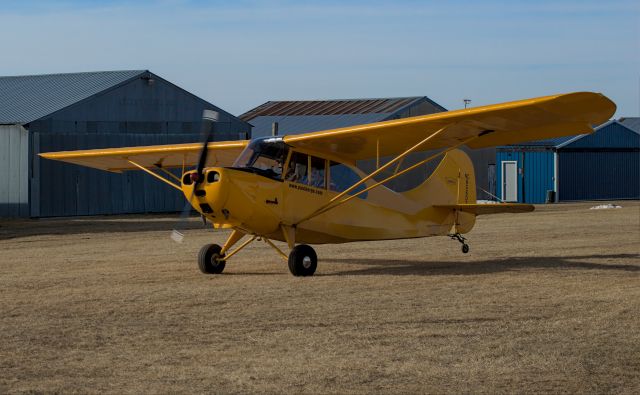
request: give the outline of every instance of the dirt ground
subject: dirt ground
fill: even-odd
[[[263,243],[255,242],[228,263],[224,275],[201,275],[194,260],[200,246],[211,241],[223,244],[227,233],[204,229],[194,217],[182,245],[168,238],[177,216],[138,216],[10,221],[0,221],[0,392],[125,393],[209,392],[214,393],[550,393],[640,393],[640,202],[622,202],[622,209],[588,210],[594,203],[541,206],[532,214],[481,216],[469,237],[472,252],[463,256],[458,243],[443,237],[425,239],[318,246],[319,269],[313,278],[293,278],[284,261]]]

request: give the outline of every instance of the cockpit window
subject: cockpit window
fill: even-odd
[[[282,177],[282,169],[288,153],[289,147],[279,138],[267,138],[252,141],[239,156],[234,163],[232,167],[240,169],[246,169],[267,177],[280,180]]]
[[[291,155],[286,171],[285,180],[311,186],[322,189],[326,189],[326,179],[325,174],[326,160],[321,158],[294,151]]]
[[[346,165],[331,161],[330,164],[330,190],[337,192],[341,192],[344,191],[360,181],[360,176],[353,170]],[[365,189],[365,185],[361,184],[353,190],[348,193],[349,195],[353,195]],[[365,199],[367,198],[368,192],[358,195],[358,198]]]
[[[315,157],[311,157],[311,170],[310,185],[319,188],[326,188],[325,173],[325,160]]]

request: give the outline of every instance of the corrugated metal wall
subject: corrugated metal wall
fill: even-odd
[[[479,149],[474,150],[465,148],[464,150],[469,156],[474,166],[476,181],[476,189],[477,199],[482,200],[491,200],[495,198],[491,195],[497,196],[495,187],[497,183],[496,180],[495,168],[496,160],[496,150],[494,146],[489,148]]]
[[[34,156],[34,170],[32,178],[32,193],[31,216],[36,217],[158,212],[173,212],[181,210],[185,201],[182,194],[169,186],[140,171],[131,171],[120,174],[107,172],[45,159]],[[128,134],[52,134],[34,133],[33,138],[34,153],[73,149],[99,148],[192,142],[200,139],[199,134],[144,135]]]
[[[557,150],[558,160],[558,201],[586,200],[640,199],[640,135],[615,121],[597,129],[595,133],[581,138]],[[529,203],[544,203],[546,199],[546,190],[554,190],[554,153],[552,148],[539,146],[527,146],[523,147],[500,148],[496,154],[497,195],[502,196],[502,169],[501,162],[505,160],[516,160],[518,165],[518,201]]]
[[[66,150],[179,143],[200,141],[200,122],[203,108],[219,110],[221,117],[214,135],[214,140],[235,140],[250,132],[250,126],[234,117],[164,80],[158,78],[151,84],[140,78],[125,85],[98,95],[29,124],[32,146],[33,170],[31,176],[31,198],[30,216],[37,217],[180,211],[184,205],[184,197],[176,190],[140,171],[115,174],[39,158],[37,153]]]
[[[10,217],[29,216],[28,205],[29,201],[28,188],[29,162],[28,158],[29,148],[28,132],[22,126],[16,125],[0,125],[0,217]]]
[[[554,155],[552,151],[536,151],[532,152],[523,152],[524,160],[523,175],[522,179],[524,183],[523,188],[523,195],[522,202],[539,204],[546,202],[546,195],[548,190],[554,190]]]
[[[559,154],[559,200],[569,201],[574,200],[632,199],[640,199],[640,152],[636,151],[600,152],[571,151],[567,152],[562,150]]]
[[[518,202],[523,203],[545,203],[547,190],[554,190],[554,162],[553,151],[548,150],[530,151],[511,150],[509,151],[501,150],[496,153],[496,196],[502,196],[503,179],[502,178],[502,161],[516,161],[518,170]]]
[[[598,129],[595,133],[582,138],[559,149],[559,200],[566,200],[640,199],[640,136],[617,122],[613,122]]]
[[[251,129],[250,125],[180,88],[154,75],[154,82],[150,84],[146,80],[139,78],[128,83],[97,95],[33,122],[28,125],[29,132],[50,133],[83,133],[92,134],[121,133],[150,135],[158,134],[199,133],[202,110],[206,108],[220,112],[220,120],[216,127],[216,140],[237,140],[240,133],[250,133]]]

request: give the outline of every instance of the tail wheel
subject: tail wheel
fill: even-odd
[[[226,263],[222,258],[225,256],[220,253],[222,248],[216,244],[207,244],[202,247],[199,252],[198,257],[198,266],[201,272],[207,274],[218,274],[222,273],[225,267]]]
[[[288,259],[288,266],[291,273],[295,276],[311,276],[314,274],[317,267],[317,256],[313,248],[307,245],[302,244],[293,248]]]

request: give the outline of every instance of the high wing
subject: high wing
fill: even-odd
[[[422,140],[444,128],[446,128],[420,147],[420,151],[451,147],[468,139],[466,145],[472,148],[481,148],[578,134],[593,133],[592,127],[608,120],[615,112],[616,105],[602,94],[589,92],[579,92],[523,100],[468,109],[445,112],[428,115],[297,135],[285,136],[283,141],[292,146],[322,152],[353,161],[397,154],[405,151]]]
[[[176,168],[192,166],[196,165],[202,147],[201,143],[146,146],[119,148],[98,149],[71,151],[65,151],[39,154],[44,158],[62,161],[113,172],[121,172],[125,170],[138,170],[139,168],[130,162],[134,162],[142,167],[151,168],[158,166],[164,168]],[[208,144],[208,153],[206,166],[230,166],[246,146],[249,140],[237,141],[213,142]]]
[[[579,92],[523,100],[487,106],[336,129],[296,135],[284,136],[284,142],[294,147],[305,148],[339,157],[347,161],[353,161],[402,153],[430,135],[436,135],[421,146],[420,151],[451,147],[465,141],[470,148],[479,148],[593,132],[592,126],[603,123],[615,113],[615,104],[600,93]],[[196,165],[201,147],[198,143],[70,151],[39,154],[43,157],[114,172],[139,169],[132,162],[146,168],[158,166],[169,168]],[[210,154],[205,166],[230,166],[249,142],[245,140],[208,143]]]

